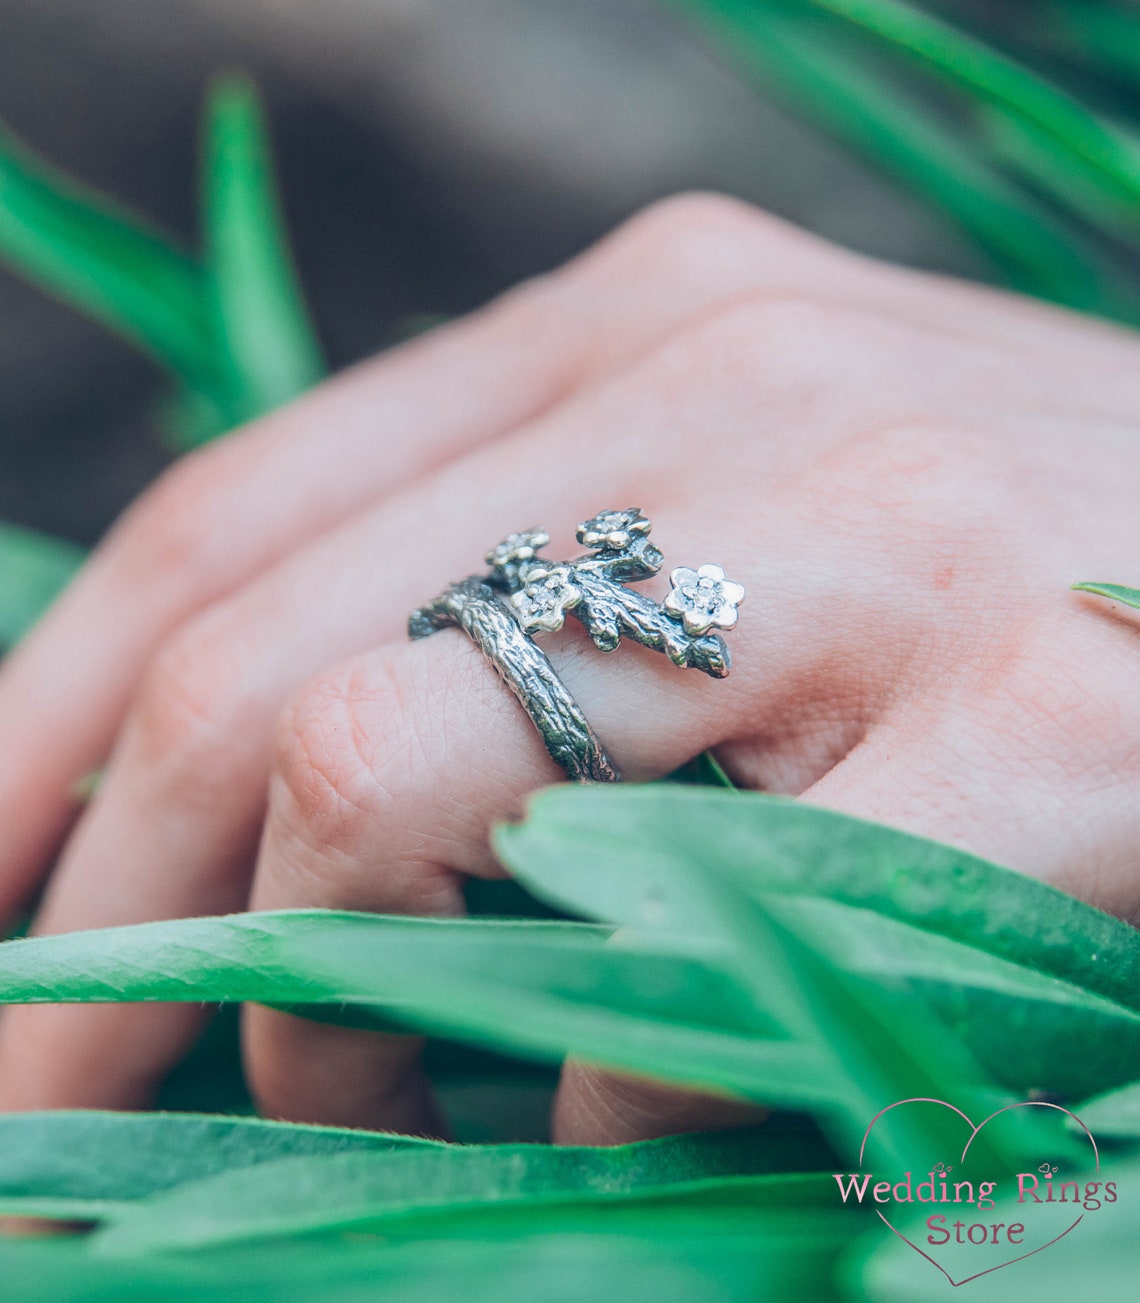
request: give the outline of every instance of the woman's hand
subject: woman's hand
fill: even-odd
[[[689,196],[654,207],[567,268],[521,287],[488,309],[346,374],[285,411],[175,466],[122,520],[70,590],[0,673],[0,912],[12,917],[51,872],[35,931],[46,933],[216,912],[310,906],[456,915],[465,875],[495,876],[487,829],[536,787],[560,778],[529,721],[472,644],[457,632],[409,643],[407,612],[473,569],[503,534],[541,521],[554,533],[551,554],[572,554],[574,525],[604,507],[643,506],[669,566],[715,560],[747,587],[729,680],[715,683],[630,643],[603,657],[575,626],[542,643],[628,778],[656,777],[710,746],[740,784],[786,793],[937,837],[1045,878],[1126,917],[1140,910],[1140,628],[1134,617],[1068,590],[1079,579],[1137,580],[1140,566],[1140,343],[1126,333],[1007,296],[878,265],[837,250],[730,200]],[[139,1107],[186,1049],[204,1016],[195,1006],[10,1008],[0,1028],[0,1107]],[[412,1039],[351,1032],[249,1006],[243,1030],[249,1083],[266,1113],[305,1120],[420,1130],[435,1125]],[[573,1067],[565,1075],[555,1122],[559,1139],[618,1140],[727,1116]],[[75,813],[74,784],[110,756],[104,783],[50,869]]]

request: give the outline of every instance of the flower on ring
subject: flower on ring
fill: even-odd
[[[690,634],[702,635],[712,628],[732,629],[738,621],[738,607],[745,598],[745,590],[742,585],[726,579],[722,567],[708,563],[695,570],[685,567],[674,568],[670,577],[672,588],[664,602],[664,608],[671,616],[682,621],[686,632]]]
[[[582,598],[582,591],[573,581],[572,572],[568,566],[545,567],[537,565],[526,570],[524,587],[509,597],[518,615],[520,625],[526,633],[553,632],[563,628],[566,611],[578,605]]]
[[[623,510],[605,510],[579,525],[575,534],[579,542],[590,549],[622,550],[630,546],[635,536],[649,534],[652,524],[642,513],[639,507]]]
[[[539,549],[547,545],[550,540],[549,534],[541,528],[535,527],[530,529],[510,534],[485,555],[485,560],[488,565],[498,568],[504,568],[510,565],[531,560]]]

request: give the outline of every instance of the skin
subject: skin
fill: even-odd
[[[1140,914],[1140,620],[1118,607],[1068,591],[1073,581],[1140,579],[1140,342],[1131,334],[1031,302],[862,260],[726,198],[687,195],[649,209],[579,259],[464,320],[344,374],[289,408],[176,465],[122,519],[76,582],[0,672],[0,910],[11,917],[47,882],[34,931],[48,933],[223,911],[310,906],[458,915],[464,877],[500,874],[487,848],[490,824],[518,812],[527,793],[560,777],[522,711],[461,633],[407,642],[407,611],[479,565],[485,549],[509,531],[541,521],[554,533],[550,556],[575,555],[574,525],[603,507],[643,506],[670,567],[716,561],[747,588],[728,680],[716,683],[629,643],[603,657],[573,622],[542,644],[628,778],[653,778],[711,747],[737,781],[934,836],[1050,881],[1129,920]],[[0,1023],[0,1107],[141,1107],[201,1028],[202,1011],[186,1006],[9,1008]],[[247,1006],[243,1032],[247,1079],[268,1116],[429,1132],[442,1126],[422,1080],[417,1039],[346,1031]],[[567,1064],[552,1120],[557,1140],[606,1143],[744,1119],[742,1107]],[[106,782],[77,822],[73,784],[104,761]],[[664,574],[643,589],[663,597]]]

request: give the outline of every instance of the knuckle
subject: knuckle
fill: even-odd
[[[204,452],[189,454],[163,473],[151,488],[123,516],[110,539],[120,569],[146,582],[159,574],[165,583],[184,575],[211,574],[224,560],[226,531],[217,520],[219,489],[225,478],[213,448]]]
[[[135,704],[131,724],[132,738],[141,749],[143,760],[162,787],[179,786],[184,796],[197,792],[208,800],[227,784],[225,758],[234,752],[234,741],[243,731],[241,715],[244,704],[228,641],[215,630],[209,614],[194,621],[160,649],[147,672]]]
[[[674,332],[659,350],[658,358],[681,386],[703,395],[711,386],[729,395],[739,391],[753,399],[761,386],[766,408],[789,398],[799,401],[807,385],[814,395],[851,385],[853,369],[861,373],[874,364],[874,349],[867,339],[867,319],[858,310],[822,299],[806,291],[754,292],[705,311]]]
[[[350,850],[359,844],[362,829],[375,825],[399,799],[401,769],[406,770],[408,715],[401,684],[390,668],[381,664],[370,665],[367,674],[356,667],[315,678],[292,697],[282,715],[277,738],[273,801],[291,828],[303,830],[306,840],[328,848]]]
[[[765,236],[774,237],[785,230],[782,224],[741,200],[714,192],[691,191],[672,196],[652,204],[630,219],[616,233],[618,239],[637,249],[650,249],[663,254],[683,257],[693,252],[700,256],[722,241],[751,251]]]
[[[415,783],[427,781],[407,686],[391,665],[352,666],[312,681],[292,699],[281,717],[270,802],[275,875],[293,901],[335,900],[382,911],[431,915],[461,913],[462,898],[455,874],[436,858],[434,832],[418,827],[408,802],[417,795]]]
[[[793,244],[815,247],[813,239],[740,200],[716,193],[691,192],[675,195],[650,205],[628,220],[601,243],[603,265],[594,269],[605,273],[610,259],[622,268],[656,276],[667,275],[683,283],[699,284],[714,267],[736,267],[759,260],[776,249]]]
[[[708,324],[719,345],[726,334],[768,355],[776,348],[784,358],[801,358],[807,364],[820,369],[835,365],[831,347],[860,341],[883,330],[894,333],[889,323],[877,315],[844,302],[834,300],[806,288],[770,291],[754,291],[709,313]]]

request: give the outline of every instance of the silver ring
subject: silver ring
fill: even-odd
[[[489,571],[460,580],[409,617],[409,636],[417,640],[449,626],[462,629],[488,658],[536,726],[552,758],[573,781],[619,781],[621,774],[533,636],[561,629],[568,613],[581,622],[600,651],[613,651],[624,636],[666,655],[678,667],[696,669],[716,679],[728,676],[730,651],[717,630],[733,629],[746,591],[715,564],[673,569],[669,595],[659,604],[626,586],[657,574],[663,563],[662,552],[647,539],[652,525],[639,508],[603,511],[578,526],[576,537],[589,553],[572,561],[554,562],[537,555],[549,542],[547,531],[535,528],[510,535],[485,555]]]

